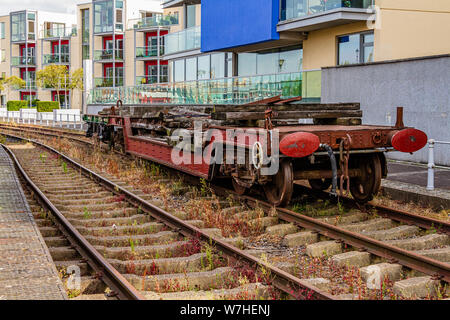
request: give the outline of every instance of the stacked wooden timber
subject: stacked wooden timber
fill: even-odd
[[[233,126],[256,127],[264,127],[266,113],[268,109],[272,110],[272,123],[276,126],[295,125],[301,123],[300,119],[310,119],[315,124],[338,125],[360,125],[362,116],[359,103],[336,103],[332,104],[312,103],[304,103],[298,99],[282,100],[278,97],[272,98],[249,104],[241,105],[166,105],[124,106],[120,109],[120,115],[134,118],[133,126],[157,131],[169,128],[193,128],[193,121],[200,120],[205,122],[207,126]]]

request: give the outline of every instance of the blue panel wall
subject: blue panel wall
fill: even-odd
[[[279,19],[279,0],[202,0],[201,7],[201,51],[204,52],[224,50],[235,47],[269,41],[279,39],[279,35],[276,31],[276,26]]]

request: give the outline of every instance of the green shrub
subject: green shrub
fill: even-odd
[[[11,100],[7,102],[7,110],[10,111],[20,111],[20,109],[24,108],[28,108],[29,104],[29,102],[28,101],[18,100]]]
[[[32,100],[31,106],[32,108],[36,108],[37,106],[37,102],[41,100],[37,99],[33,99],[35,100]]]
[[[36,103],[38,112],[51,112],[55,109],[60,109],[59,102],[55,101],[37,101]]]

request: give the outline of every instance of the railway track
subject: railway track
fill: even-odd
[[[303,246],[305,250],[305,255],[314,259],[326,252],[337,265],[350,265],[361,268],[364,280],[374,274],[369,271],[378,270],[382,275],[388,275],[398,280],[399,284],[394,283],[393,288],[400,293],[403,285],[408,287],[407,279],[402,281],[403,275],[408,274],[411,283],[418,282],[417,287],[421,285],[439,287],[449,281],[448,249],[448,241],[449,224],[444,222],[380,206],[369,206],[362,211],[355,209],[351,199],[344,199],[345,209],[336,210],[336,205],[328,204],[324,200],[322,207],[302,203],[293,210],[285,209],[277,209],[275,215],[271,206],[253,197],[244,197],[239,198],[246,206],[233,208],[237,212],[246,212],[253,207],[260,207],[273,216],[263,218],[262,223],[267,232],[282,238],[281,244],[283,248]],[[231,191],[215,186],[216,193],[228,193]],[[434,289],[430,296],[436,297],[443,294]],[[405,291],[404,297],[414,297],[413,289],[410,293]],[[293,267],[288,263],[284,265],[284,270],[289,270]],[[324,199],[327,194],[321,193],[315,195]],[[345,249],[350,246],[359,251]],[[252,244],[254,248],[258,248],[258,244]],[[428,274],[434,278],[424,277]],[[265,252],[263,247],[260,253]],[[418,295],[423,297],[423,292]],[[249,254],[255,254],[255,250]],[[313,281],[309,283],[318,283]]]
[[[113,291],[110,295],[117,295],[122,298],[140,299],[144,296],[148,298],[174,297],[174,291],[180,290],[194,296],[199,295],[188,291],[197,290],[205,290],[214,297],[239,296],[248,296],[253,298],[268,297],[269,287],[253,280],[262,279],[255,270],[263,268],[275,287],[289,294],[303,292],[305,297],[319,299],[332,299],[331,295],[323,292],[311,285],[242,251],[216,236],[211,236],[209,231],[195,226],[199,221],[186,222],[170,214],[142,198],[154,198],[137,190],[130,191],[122,187],[120,182],[115,183],[104,178],[51,148],[37,142],[32,142],[39,147],[19,147],[10,152],[27,182],[57,217],[59,223],[64,225],[63,232],[72,233],[66,236],[74,238],[72,246],[79,251],[88,248],[89,252],[81,256],[94,256],[92,266]],[[250,266],[245,272],[252,270],[253,279],[245,279],[239,271],[242,262]],[[126,296],[126,290],[134,292],[133,295]],[[232,263],[222,256],[233,257]],[[249,282],[242,285],[243,280]],[[67,251],[73,248],[63,248]],[[57,155],[54,159],[51,154]],[[165,293],[154,293],[160,291]]]

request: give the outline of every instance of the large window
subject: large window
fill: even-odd
[[[209,79],[210,79],[210,55],[206,55],[202,56],[199,56],[198,59],[197,78],[198,80]]]
[[[14,41],[24,41],[26,38],[26,14],[25,12],[21,12],[19,13],[15,13],[11,14],[11,40]]]
[[[174,82],[186,81],[185,80],[185,60],[183,59],[179,60],[176,60],[174,63]]]
[[[186,28],[190,28],[195,26],[196,24],[196,5],[188,5],[186,8]]]
[[[81,9],[82,27],[82,59],[87,60],[85,59],[90,59],[90,13],[89,9],[83,9],[82,11]]]
[[[273,74],[287,72],[298,72],[302,70],[303,51],[302,51],[301,47],[291,47],[289,48],[277,49],[258,52],[256,53],[243,53],[238,55],[238,76],[248,76],[268,74]]]
[[[113,30],[114,19],[113,0],[106,0],[108,1],[96,2],[94,4],[94,33],[112,32]]]
[[[223,78],[232,75],[232,65],[233,61],[232,57],[232,53],[215,53],[213,54],[207,54],[185,59],[175,60],[170,68],[172,77],[171,81],[177,82],[184,81],[189,81],[213,79]]]
[[[186,59],[186,73],[185,80],[188,81],[196,80],[197,78],[197,58],[188,58],[190,59]]]
[[[0,39],[5,39],[5,24],[4,22],[0,22]]]
[[[225,61],[225,53],[220,53],[216,54],[212,54],[211,57],[211,78],[221,78],[225,77],[225,68],[226,70]]]
[[[374,42],[374,35],[372,31],[368,33],[364,33],[348,35],[338,37],[338,64],[343,65],[373,62]]]

